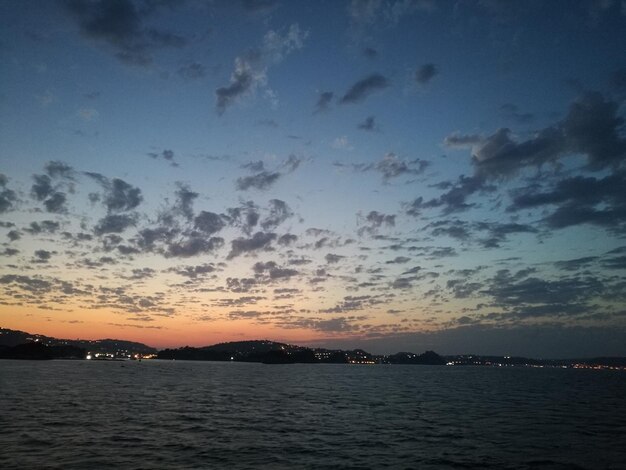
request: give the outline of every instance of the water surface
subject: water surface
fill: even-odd
[[[270,365],[239,363],[164,361],[120,362],[78,361],[0,361],[0,367],[0,469],[43,468],[73,469],[102,468],[149,469],[158,468],[225,468],[234,469],[279,468],[377,468],[612,469],[626,468],[626,373],[617,371],[431,366]]]

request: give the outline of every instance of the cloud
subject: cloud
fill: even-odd
[[[242,190],[247,190],[251,188],[262,190],[267,190],[283,176],[296,170],[302,162],[302,159],[292,154],[281,164],[277,170],[273,171],[266,170],[262,161],[250,162],[241,167],[258,173],[255,174],[237,178],[236,183],[237,189]]]
[[[37,201],[43,201],[45,207],[48,212],[57,213],[61,213],[66,212],[66,198],[65,194],[57,190],[57,185],[53,185],[50,176],[46,175],[33,175],[34,183],[31,188],[31,194]]]
[[[175,156],[173,150],[166,149],[159,153],[155,152],[149,152],[147,155],[153,159],[162,159],[166,161],[173,167],[178,167],[179,165],[175,160]]]
[[[49,220],[45,220],[37,223],[36,221],[30,223],[29,227],[24,229],[24,231],[33,235],[37,235],[41,233],[56,233],[60,227],[60,223],[55,221]]]
[[[167,257],[190,257],[205,253],[212,252],[220,248],[224,245],[224,239],[220,237],[214,237],[208,238],[195,236],[169,243],[165,255]]]
[[[73,179],[74,171],[72,167],[60,161],[49,161],[44,168],[46,172],[50,177],[54,178],[58,178]]]
[[[250,90],[256,81],[261,81],[263,77],[262,75],[254,77],[250,64],[238,57],[235,61],[235,69],[231,75],[230,82],[228,86],[217,88],[215,92],[216,98],[216,107],[219,115],[222,115],[229,106],[234,103],[237,98]]]
[[[239,177],[236,183],[237,189],[242,190],[246,190],[253,188],[261,190],[265,190],[272,186],[281,176],[281,173],[277,172],[270,172],[264,171],[251,176]]]
[[[17,203],[17,194],[11,189],[7,188],[8,178],[4,174],[0,173],[0,213],[4,213],[9,211],[13,209],[15,201]]]
[[[486,193],[495,191],[496,187],[486,183],[485,179],[479,176],[468,177],[461,175],[456,182],[452,183],[448,182],[438,185],[440,188],[449,188],[448,191],[436,198],[426,201],[421,197],[416,198],[411,202],[403,205],[407,214],[416,217],[421,215],[423,210],[442,207],[444,214],[468,210],[476,205],[467,202],[467,198],[478,192]]]
[[[329,108],[333,98],[335,94],[331,91],[326,91],[321,93],[320,94],[316,106],[315,113],[327,111]]]
[[[284,246],[288,246],[296,242],[298,238],[296,235],[290,234],[289,233],[283,235],[278,238],[278,244]]]
[[[169,269],[169,271],[188,278],[193,279],[205,276],[215,271],[216,269],[212,263],[206,263],[201,265],[189,266],[181,266]]]
[[[130,210],[136,208],[142,201],[141,190],[138,188],[131,185],[120,179],[114,178],[107,189],[107,193],[104,202],[109,212],[121,212]]]
[[[345,256],[329,253],[328,253],[325,257],[327,263],[330,264],[335,264],[342,260]]]
[[[123,214],[110,214],[99,220],[99,221],[94,228],[95,235],[101,235],[109,233],[122,233],[129,227],[134,226],[136,222],[136,217],[131,215]]]
[[[374,116],[368,116],[363,122],[359,123],[357,127],[362,130],[369,131],[373,131],[377,130],[377,124],[376,124]]]
[[[384,214],[377,211],[370,211],[364,218],[361,213],[357,214],[357,224],[362,225],[357,231],[358,235],[361,236],[366,233],[370,235],[374,235],[378,233],[379,228],[383,226],[390,227],[395,227],[395,215]]]
[[[264,262],[257,262],[253,267],[254,272],[257,274],[262,274],[267,273],[272,281],[273,280],[287,278],[300,274],[297,270],[287,268],[283,268],[279,266],[273,261],[262,263]]]
[[[213,234],[218,232],[226,226],[224,219],[221,215],[214,213],[205,211],[201,211],[194,219],[194,227],[206,234]]]
[[[415,79],[418,84],[423,85],[430,83],[433,78],[439,73],[439,71],[436,65],[431,63],[426,64],[422,65],[416,70],[415,75]]]
[[[361,102],[368,96],[377,91],[379,91],[389,86],[389,82],[387,78],[380,74],[374,73],[360,80],[353,84],[340,100],[340,104],[349,104]]]
[[[261,222],[261,227],[265,230],[269,230],[275,228],[286,220],[294,215],[290,208],[284,201],[277,199],[272,199],[269,201],[270,211],[269,215]]]
[[[105,189],[105,193],[103,202],[109,213],[125,212],[136,208],[143,200],[140,189],[131,185],[123,180],[116,178],[110,179],[98,173],[85,172],[85,175],[95,180]]]
[[[194,214],[193,209],[193,205],[194,201],[198,198],[199,194],[193,191],[186,185],[181,183],[177,183],[177,189],[175,193],[176,198],[176,202],[174,208],[176,211],[181,213],[187,220],[191,220]]]
[[[271,242],[277,238],[277,234],[273,233],[257,232],[250,238],[240,238],[236,239],[231,242],[231,250],[226,259],[231,259],[240,255],[261,250],[268,250],[271,246]]]
[[[384,182],[386,183],[391,179],[406,175],[421,175],[430,164],[429,162],[418,158],[411,160],[402,159],[392,152],[389,152],[378,162],[366,164],[364,163],[350,164],[348,165],[337,161],[333,165],[337,167],[348,167],[357,172],[377,171],[381,174]]]
[[[519,189],[512,192],[512,204],[506,209],[511,212],[548,206],[556,206],[556,208],[544,218],[544,222],[551,228],[562,228],[582,224],[590,224],[603,227],[618,233],[626,233],[626,193],[624,189],[626,185],[626,171],[618,171],[615,173],[601,178],[595,177],[576,176],[560,180],[550,190],[541,192],[534,186]]]
[[[570,307],[576,308],[581,304],[602,293],[605,288],[604,284],[592,276],[580,277],[564,277],[554,280],[547,280],[534,277],[519,276],[512,273],[508,270],[501,270],[491,279],[487,283],[481,292],[493,297],[496,305],[510,309],[521,315],[530,316],[537,316],[554,315],[559,316],[568,312]],[[528,307],[541,307],[535,310]]]
[[[582,155],[586,157],[588,169],[595,171],[607,168],[623,168],[626,154],[626,139],[622,137],[620,130],[624,123],[624,119],[618,115],[619,104],[606,98],[598,92],[587,92],[575,100],[571,105],[564,119],[535,133],[531,138],[523,141],[517,141],[511,137],[511,131],[506,128],[499,129],[493,134],[487,137],[452,135],[444,139],[444,144],[455,147],[468,146],[472,148],[472,161],[477,175],[481,175],[486,178],[500,178],[514,175],[524,168],[529,167],[539,168],[548,163],[554,163],[564,156]]]
[[[175,48],[183,47],[188,42],[185,38],[172,33],[144,26],[144,21],[163,4],[153,2],[142,4],[136,4],[130,0],[99,0],[88,2],[77,0],[67,0],[63,2],[67,10],[78,23],[81,33],[87,38],[105,43],[114,51],[117,59],[126,64],[145,66],[151,64],[153,60],[153,53],[157,50],[168,47]]]
[[[217,113],[221,115],[242,96],[253,92],[256,88],[265,86],[267,81],[267,72],[270,67],[279,63],[287,56],[293,52],[302,48],[309,32],[301,31],[298,24],[294,22],[283,35],[275,31],[271,30],[265,34],[261,48],[253,50],[235,58],[235,66],[230,78],[229,85],[217,88],[215,92]],[[269,95],[274,95],[268,88]]]
[[[251,201],[243,202],[240,207],[232,208],[227,208],[227,217],[230,225],[240,228],[244,233],[249,234],[257,225],[260,219],[259,208]]]
[[[52,256],[52,254],[55,252],[51,252],[46,250],[36,250],[34,253],[34,262],[37,263],[48,263]]]

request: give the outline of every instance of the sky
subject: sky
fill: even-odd
[[[383,0],[327,1],[7,0],[0,7],[0,326],[66,338],[115,338],[140,341],[156,347],[202,346],[226,341],[265,339],[319,347],[359,347],[378,354],[433,349],[440,353],[510,354],[544,358],[626,354],[626,1]]]

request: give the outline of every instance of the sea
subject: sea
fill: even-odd
[[[154,360],[116,362],[94,361],[24,361],[0,360],[0,467],[5,469],[474,469],[626,469],[626,371],[543,368],[510,368],[439,366],[306,364],[268,365],[256,363],[164,361]]]

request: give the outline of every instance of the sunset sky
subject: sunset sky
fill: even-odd
[[[325,1],[9,0],[0,2],[0,326],[67,338],[116,338],[140,341],[159,348],[247,339],[264,339],[330,347],[361,347],[372,352],[433,349],[441,353],[521,354],[531,356],[626,355],[626,1],[441,1],[417,0]]]

